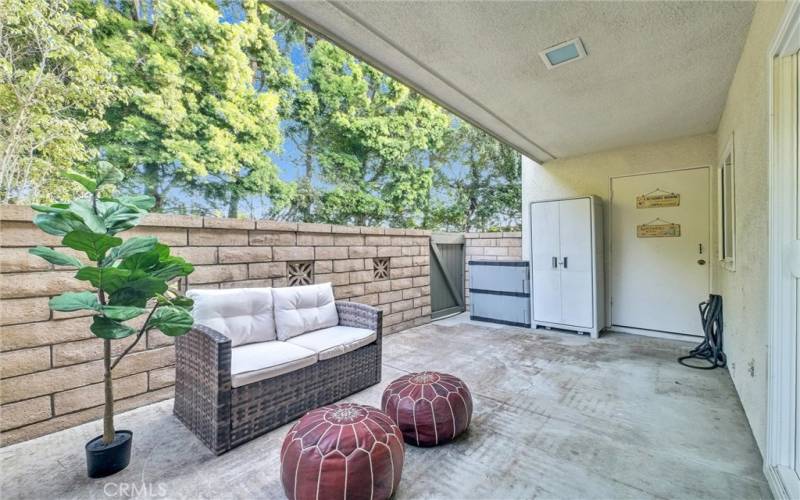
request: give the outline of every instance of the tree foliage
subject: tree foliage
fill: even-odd
[[[401,226],[416,226],[421,222],[428,205],[433,173],[425,160],[428,152],[442,147],[444,136],[449,126],[449,117],[443,110],[407,87],[325,41],[316,42],[310,55],[311,71],[309,76],[318,102],[316,120],[320,173],[326,187],[322,189],[320,206],[316,214],[318,220],[335,223],[375,224],[388,223]]]
[[[96,22],[70,9],[67,0],[5,0],[0,3],[0,197],[4,202],[35,201],[52,201],[76,193],[75,186],[60,180],[57,174],[65,169],[83,169],[97,153],[88,140],[89,136],[107,129],[108,125],[103,118],[105,110],[121,94],[116,85],[111,60],[96,48],[92,35]]]
[[[206,195],[227,197],[226,202],[231,203],[250,193],[278,193],[281,185],[276,167],[266,152],[279,150],[281,141],[279,109],[295,80],[289,64],[279,51],[268,23],[268,8],[255,0],[241,2],[241,22],[223,23],[216,3],[209,0],[173,0],[151,3],[151,16],[142,18],[137,5],[122,9],[96,2],[82,0],[78,7],[86,16],[98,20],[95,35],[99,47],[113,62],[113,68],[127,98],[113,102],[106,115],[109,126],[106,132],[94,135],[93,141],[110,160],[136,173],[132,181],[143,183],[156,201],[156,210],[165,208],[165,182],[186,184],[189,189],[205,189]]]
[[[54,92],[57,104],[42,98],[36,125],[30,125],[31,137],[53,124],[58,131],[63,116],[74,126],[54,151],[42,149],[29,156],[50,166],[35,169],[26,183],[2,178],[6,191],[23,192],[23,184],[40,188],[34,199],[51,199],[68,189],[52,175],[55,168],[85,169],[95,153],[119,166],[126,173],[125,192],[152,195],[157,211],[190,210],[234,217],[247,215],[310,222],[479,230],[513,228],[520,224],[519,154],[453,116],[423,96],[254,0],[60,0],[51,3],[53,19],[21,14],[9,25],[32,40],[39,31],[65,32],[54,43],[67,46],[68,60],[86,80],[69,94]],[[35,74],[37,58],[2,63],[4,74]],[[20,11],[31,12],[49,5],[44,0],[6,0]],[[12,119],[0,118],[5,130],[13,130]],[[6,152],[27,142],[6,142]],[[14,112],[18,100],[0,104]],[[20,75],[13,88],[25,89]],[[67,34],[60,26],[80,26]],[[64,163],[54,164],[57,152]],[[0,92],[8,93],[12,87],[5,85]],[[294,162],[295,176],[287,171]]]
[[[517,230],[521,222],[521,174],[520,155],[510,147],[498,141],[481,130],[471,126],[462,124],[453,130],[447,140],[448,144],[446,148],[451,158],[437,173],[435,199],[428,226],[460,231]]]

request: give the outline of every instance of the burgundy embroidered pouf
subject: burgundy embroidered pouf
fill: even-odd
[[[376,408],[348,403],[341,403],[322,407],[311,411],[301,418],[288,433],[283,443],[281,453],[281,478],[286,495],[291,500],[356,499],[388,499],[396,490],[401,477],[404,458],[404,446],[401,432],[390,417]]]
[[[463,381],[452,375],[435,372],[423,372],[406,375],[392,382],[384,391],[382,399],[382,408],[399,426],[407,443],[419,446],[434,446],[445,443],[455,438],[468,428],[472,413],[472,398],[469,390]]]

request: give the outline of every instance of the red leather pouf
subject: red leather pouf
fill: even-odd
[[[392,382],[384,391],[382,399],[382,409],[391,416],[400,428],[407,443],[419,446],[434,446],[445,443],[455,438],[467,429],[471,418],[473,405],[470,391],[462,380],[452,375],[435,372],[422,372],[406,375]]]
[[[310,499],[388,499],[396,490],[401,477],[404,458],[404,446],[401,432],[390,417],[376,408],[356,404],[344,403],[326,406],[309,412],[294,425],[283,442],[281,453],[281,477],[285,493],[289,499],[303,500]]]

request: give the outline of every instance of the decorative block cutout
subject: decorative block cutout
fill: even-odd
[[[389,279],[390,271],[390,258],[386,257],[382,258],[374,258],[373,261],[374,278],[377,280]]]
[[[287,278],[288,286],[300,286],[313,284],[313,261],[300,261],[296,262],[291,262],[287,263]]]

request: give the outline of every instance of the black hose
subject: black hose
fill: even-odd
[[[691,368],[708,370],[718,368],[724,368],[726,364],[726,356],[723,350],[723,331],[722,296],[711,294],[708,300],[698,304],[705,337],[702,343],[690,351],[689,355],[678,358],[678,363]],[[698,365],[686,363],[690,359],[704,360],[708,365]]]

